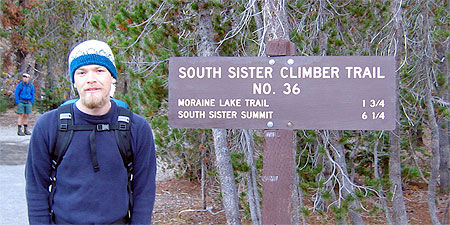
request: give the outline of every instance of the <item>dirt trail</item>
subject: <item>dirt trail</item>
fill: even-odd
[[[27,150],[30,136],[17,136],[17,124],[18,114],[15,113],[15,109],[9,109],[8,111],[0,115],[0,165],[21,165],[25,163]],[[36,113],[30,114],[29,121],[30,127],[32,130],[32,126],[40,115],[41,114]]]

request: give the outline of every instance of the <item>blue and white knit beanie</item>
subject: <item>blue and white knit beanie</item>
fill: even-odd
[[[76,70],[80,67],[87,65],[100,65],[106,67],[109,71],[113,77],[117,79],[117,72],[116,67],[114,61],[114,56],[111,49],[107,43],[101,41],[95,40],[88,40],[79,44],[73,49],[69,55],[68,62],[70,75],[72,83],[74,83],[74,75]]]

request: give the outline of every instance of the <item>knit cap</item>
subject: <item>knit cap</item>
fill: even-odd
[[[72,83],[74,83],[74,75],[76,70],[80,67],[87,65],[100,65],[106,67],[109,71],[113,77],[117,79],[117,72],[116,67],[114,61],[114,56],[111,49],[107,43],[97,40],[88,40],[79,44],[73,49],[69,55],[68,62],[70,75]]]

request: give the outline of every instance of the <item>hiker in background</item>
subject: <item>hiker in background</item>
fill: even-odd
[[[33,85],[30,80],[30,75],[24,72],[22,76],[22,80],[18,83],[15,89],[15,101],[17,105],[17,112],[19,115],[17,123],[18,125],[18,135],[20,136],[31,135],[31,133],[28,129],[28,118],[32,111],[32,105],[34,104],[35,96],[35,89]],[[21,129],[23,125],[23,130]]]
[[[54,110],[44,113],[36,122],[29,146],[25,171],[29,224],[151,224],[152,213],[156,194],[156,163],[155,148],[152,131],[147,121],[142,117],[123,107],[119,107],[110,97],[111,84],[116,82],[117,72],[114,62],[114,56],[109,46],[104,41],[88,40],[77,45],[70,53],[68,63],[72,83],[79,93],[80,99],[74,103],[64,105]]]

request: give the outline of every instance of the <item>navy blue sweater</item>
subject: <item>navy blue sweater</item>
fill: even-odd
[[[70,145],[57,171],[53,209],[57,217],[64,221],[76,224],[97,223],[110,223],[124,217],[128,211],[127,173],[120,154],[113,131],[97,132],[95,142],[100,170],[94,173],[89,142],[90,131],[75,131]],[[50,224],[49,207],[48,201],[50,180],[51,166],[49,155],[56,139],[57,131],[58,115],[55,109],[42,115],[35,124],[28,151],[25,174],[26,178],[26,191],[29,219],[30,224]],[[132,146],[134,158],[133,198],[134,202],[132,224],[150,224],[155,197],[156,158],[153,136],[150,126],[143,117],[133,113],[131,126]],[[83,113],[74,105],[74,124],[82,124],[115,123],[117,119],[116,103],[112,102],[112,107],[106,115],[94,116]]]

